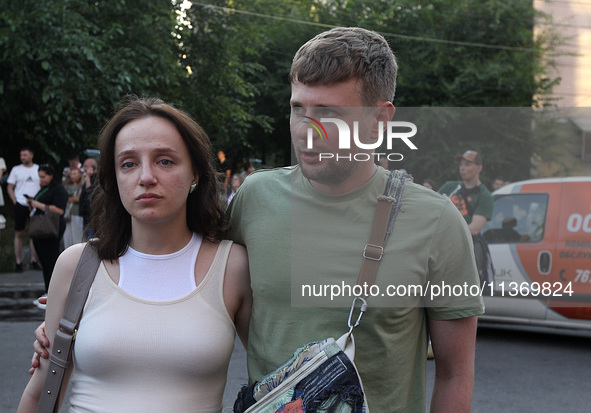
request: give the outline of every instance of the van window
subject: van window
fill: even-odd
[[[482,232],[483,236],[489,244],[508,243],[533,243],[541,241],[543,238],[545,226],[548,201],[548,194],[511,194],[495,196],[493,215],[492,220],[487,222]]]

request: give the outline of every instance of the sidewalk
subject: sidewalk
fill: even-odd
[[[34,300],[45,293],[42,271],[25,270],[23,273],[0,273],[0,320],[4,321],[13,320],[43,320],[44,316],[44,311],[37,308],[34,304]]]

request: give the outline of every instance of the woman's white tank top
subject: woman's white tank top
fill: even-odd
[[[221,241],[210,269],[197,287],[184,296],[171,300],[146,300],[126,292],[111,280],[102,262],[90,291],[75,342],[73,355],[74,367],[71,383],[72,391],[70,412],[140,412],[147,413],[220,412],[228,365],[234,344],[235,328],[224,302],[223,291],[225,269],[232,242]]]
[[[152,255],[139,252],[129,247],[123,256],[119,257],[119,287],[133,296],[147,300],[160,301],[172,300],[185,296],[196,288],[195,277],[195,264],[202,240],[201,236],[195,233],[184,248],[174,253],[162,255]]]

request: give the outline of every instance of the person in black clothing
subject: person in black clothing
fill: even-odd
[[[231,175],[231,170],[229,162],[226,157],[224,151],[219,150],[217,154],[218,161],[217,164],[218,171],[222,173],[223,175],[224,182],[222,187],[225,194],[230,189],[229,187]]]
[[[60,241],[65,230],[66,223],[63,217],[68,201],[68,193],[56,177],[54,167],[48,164],[40,165],[38,172],[41,188],[37,194],[32,198],[27,198],[27,202],[30,208],[35,210],[34,215],[44,215],[47,205],[51,211],[60,214],[60,222],[59,235],[56,237],[40,239],[33,239],[34,246],[40,262],[42,266],[46,293],[48,289],[50,280],[55,264],[60,253]]]

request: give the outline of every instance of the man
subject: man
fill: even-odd
[[[482,170],[482,159],[478,152],[472,150],[468,150],[462,155],[458,155],[454,158],[459,164],[459,170],[462,181],[448,181],[439,189],[439,193],[443,194],[448,196],[456,206],[464,218],[473,237],[478,237],[486,222],[492,218],[494,202],[491,193],[480,180],[480,174]]]
[[[292,282],[301,280],[304,274],[315,275],[324,283],[355,283],[361,265],[363,248],[367,243],[378,197],[384,190],[388,173],[371,160],[365,162],[345,161],[354,149],[338,148],[338,139],[322,139],[314,132],[312,149],[309,145],[309,118],[319,119],[338,112],[358,112],[359,138],[365,145],[376,141],[380,122],[387,122],[394,114],[393,100],[397,67],[394,56],[384,38],[376,33],[356,28],[337,28],[321,34],[304,45],[295,56],[291,72],[291,135],[299,166],[254,172],[243,184],[229,207],[230,237],[248,248],[253,299],[247,354],[250,381],[258,380],[284,362],[296,348],[309,342],[342,335],[347,329],[348,307],[296,307]],[[472,399],[476,318],[484,310],[479,295],[463,308],[388,307],[370,306],[355,333],[357,347],[355,360],[366,389],[370,410],[376,412],[424,412],[426,404],[426,363],[428,328],[433,340],[437,365],[432,411],[469,412]],[[449,278],[450,282],[476,283],[476,272],[467,229],[460,215],[448,199],[417,185],[408,183],[402,197],[403,213],[399,214],[378,271],[376,284],[381,288],[400,282],[425,283]],[[331,153],[344,159],[322,162],[319,153]],[[335,127],[326,127],[327,136],[336,136]]]
[[[20,150],[20,158],[21,164],[13,167],[7,180],[7,192],[15,207],[15,225],[14,246],[16,266],[15,264],[15,272],[23,272],[22,257],[22,247],[24,232],[30,211],[27,202],[27,196],[34,197],[40,189],[40,185],[38,173],[39,166],[33,162],[34,154],[30,148],[25,147]],[[40,270],[32,240],[30,240],[30,269]]]
[[[475,259],[478,271],[481,287],[493,281],[494,270],[487,242],[479,235],[487,221],[491,220],[493,212],[494,202],[492,195],[485,185],[480,182],[480,174],[482,170],[482,158],[475,150],[468,150],[462,155],[458,155],[454,158],[459,164],[459,170],[462,181],[447,181],[438,191],[449,197],[465,219],[473,239]]]
[[[325,284],[355,283],[362,262],[361,252],[368,239],[378,196],[384,189],[388,172],[370,162],[346,161],[352,152],[363,151],[337,148],[338,139],[324,139],[315,132],[311,149],[309,142],[309,120],[350,111],[351,107],[369,107],[375,115],[359,116],[360,139],[365,143],[376,142],[380,121],[388,122],[394,113],[393,101],[397,66],[386,40],[376,33],[356,28],[337,28],[321,34],[304,45],[296,54],[291,71],[291,133],[298,166],[254,173],[241,187],[229,208],[231,239],[247,246],[254,299],[247,353],[250,380],[258,380],[290,356],[294,349],[306,343],[342,334],[348,312],[345,308],[295,307],[293,281],[313,273]],[[436,362],[436,376],[432,402],[432,411],[469,412],[471,405],[474,369],[476,318],[483,310],[481,298],[476,296],[468,307],[460,308],[414,307],[410,308],[370,306],[355,334],[357,349],[355,358],[368,398],[370,410],[378,412],[425,412],[425,379],[428,330],[432,338]],[[415,184],[407,184],[402,199],[403,213],[399,213],[379,267],[376,284],[382,289],[399,282],[424,284],[457,277],[471,284],[477,283],[469,236],[462,218],[448,200]],[[334,126],[325,121],[326,137],[337,136]],[[329,159],[320,159],[320,153],[336,155]]]

